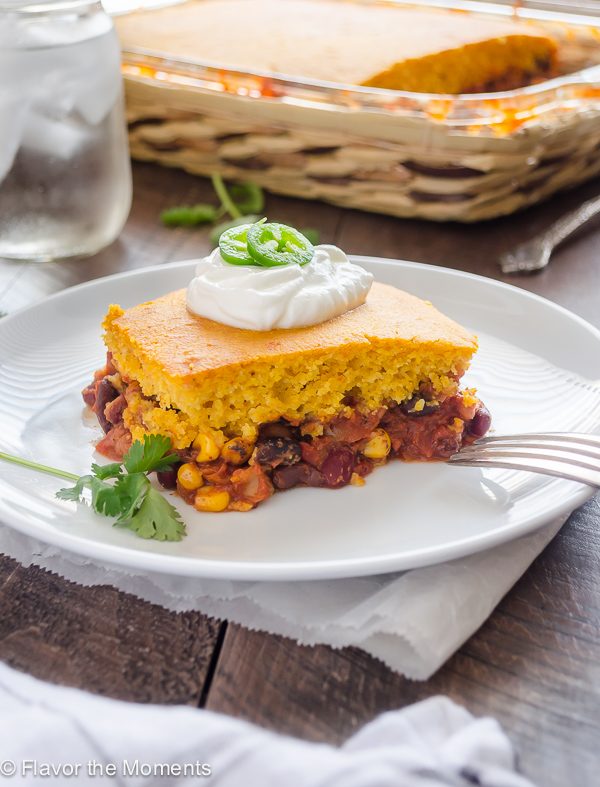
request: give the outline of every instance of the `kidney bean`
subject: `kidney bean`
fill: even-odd
[[[99,384],[97,388],[94,406],[94,411],[103,430],[106,434],[111,429],[113,425],[106,417],[104,411],[106,406],[120,395],[117,390],[108,379],[104,378]]]
[[[177,472],[180,465],[181,464],[177,463],[164,470],[158,471],[157,474],[157,479],[163,487],[170,490],[174,490],[177,486]]]
[[[349,483],[354,468],[355,460],[355,454],[349,446],[342,445],[333,449],[322,464],[321,470],[328,486],[334,488],[342,486]]]
[[[288,438],[280,437],[273,437],[258,442],[254,456],[256,462],[273,468],[283,465],[294,465],[302,459],[302,452],[299,442]]]
[[[487,432],[491,425],[491,415],[488,409],[482,404],[480,404],[479,408],[472,419],[468,424],[467,427],[469,434],[476,438],[482,438]]]
[[[273,484],[277,489],[284,490],[300,485],[315,487],[327,486],[324,476],[320,471],[304,462],[299,462],[292,465],[278,467],[274,471],[272,477]]]

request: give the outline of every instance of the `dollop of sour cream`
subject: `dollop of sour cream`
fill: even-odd
[[[293,264],[271,268],[233,265],[224,261],[218,248],[198,263],[195,276],[187,288],[187,307],[194,314],[237,328],[259,331],[304,327],[320,323],[351,310],[365,302],[373,280],[372,274],[350,261],[344,252],[335,245],[316,245],[313,259],[304,266]]]

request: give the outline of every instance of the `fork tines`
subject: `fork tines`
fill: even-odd
[[[498,467],[536,472],[565,478],[600,487],[600,436],[575,433],[533,433],[531,434],[493,436],[481,439],[475,443],[464,448],[448,460],[449,464],[480,467]]]

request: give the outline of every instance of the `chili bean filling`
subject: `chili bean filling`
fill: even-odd
[[[195,463],[199,469],[203,484],[227,490],[230,499],[229,510],[248,510],[278,491],[300,486],[338,488],[351,483],[358,483],[376,467],[393,458],[409,461],[444,460],[487,432],[491,423],[489,411],[470,391],[460,392],[440,402],[434,402],[430,386],[424,385],[416,396],[409,400],[370,412],[361,411],[359,402],[349,397],[347,404],[354,408],[350,416],[344,415],[325,423],[309,421],[297,426],[283,420],[262,424],[256,442],[247,452],[249,459],[242,464],[230,464],[223,456],[208,462],[199,462],[199,451],[192,447],[177,451],[182,462],[158,474],[158,480],[166,489],[175,489],[186,502],[194,504],[196,491],[182,487],[178,480],[178,468],[184,463]],[[121,459],[131,445],[131,435],[123,420],[127,383],[120,381],[121,392],[115,385],[116,370],[109,356],[105,367],[97,372],[92,383],[81,392],[85,402],[94,410],[105,433],[96,449],[110,459]],[[429,402],[422,397],[429,394]]]

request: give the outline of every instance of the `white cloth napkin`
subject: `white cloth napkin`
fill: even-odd
[[[564,522],[563,518],[529,535],[487,551],[440,565],[399,573],[362,578],[306,582],[236,582],[176,577],[99,564],[41,543],[0,525],[0,552],[15,558],[24,565],[35,564],[82,585],[108,584],[174,611],[199,610],[207,615],[229,620],[250,628],[288,636],[303,644],[327,644],[335,647],[358,646],[411,679],[427,679],[481,626],[497,604],[556,533]]]
[[[245,722],[203,710],[186,707],[140,705],[120,702],[44,683],[0,664],[0,779],[9,777],[18,782],[61,784],[165,785],[179,783],[226,787],[430,787],[479,785],[483,787],[532,787],[531,782],[515,773],[513,748],[497,723],[489,718],[477,719],[445,697],[434,697],[400,711],[387,712],[365,726],[338,748],[281,736]]]

